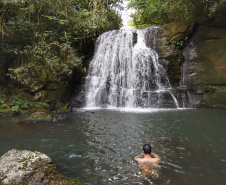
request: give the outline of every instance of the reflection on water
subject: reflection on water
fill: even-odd
[[[68,119],[58,122],[44,122],[33,124],[20,124],[16,123],[19,118],[13,117],[9,117],[1,118],[0,125],[0,156],[12,148],[21,149],[26,149],[45,153],[53,159],[61,173],[68,177],[76,177],[86,184],[134,184],[138,185],[143,184],[168,184],[176,185],[197,184],[201,185],[216,184],[226,184],[225,176],[226,174],[226,126],[225,122],[226,118],[225,110],[167,110],[159,112],[140,113],[110,110],[96,110],[87,112],[67,113]],[[153,148],[153,152],[161,156],[161,164],[160,177],[156,179],[149,178],[142,175],[136,162],[133,160],[136,155],[140,154],[144,143],[150,143]]]

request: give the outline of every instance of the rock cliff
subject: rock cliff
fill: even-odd
[[[193,105],[199,107],[226,108],[226,43],[226,26],[222,24],[225,22],[225,18],[216,18],[210,21],[206,22],[200,22],[198,19],[196,22],[197,25],[195,29],[191,38],[185,46],[182,51],[185,59],[182,65],[182,75],[181,84],[186,87]]]

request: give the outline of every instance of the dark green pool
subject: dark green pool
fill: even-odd
[[[57,122],[42,122],[34,124],[18,124],[17,121],[23,118],[19,117],[0,117],[0,155],[12,149],[24,149],[43,152],[52,158],[56,164],[60,172],[67,177],[75,177],[85,184],[89,185],[122,184],[129,185],[134,184],[138,185],[145,184],[196,185],[222,185],[226,184],[226,110],[221,110],[192,109],[188,110],[175,110],[147,112],[143,113],[127,112],[112,110],[94,110],[95,113],[87,112],[68,113],[66,115],[69,119]],[[161,156],[161,173],[159,179],[152,179],[143,177],[140,173],[139,168],[133,158],[140,153],[144,143],[149,143],[153,146],[153,151]]]

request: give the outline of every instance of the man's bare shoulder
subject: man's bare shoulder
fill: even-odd
[[[160,158],[153,158],[153,162],[156,164],[159,164],[160,160]]]
[[[135,160],[139,163],[143,162],[144,158],[135,158]]]

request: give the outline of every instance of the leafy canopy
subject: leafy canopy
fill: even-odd
[[[140,28],[152,25],[161,25],[173,22],[177,22],[186,20],[200,16],[204,16],[209,18],[217,14],[217,12],[221,10],[226,7],[225,4],[226,4],[225,0],[130,0],[129,7],[134,9],[137,11],[132,14],[133,19],[133,23],[139,28]]]
[[[103,32],[114,29],[119,29],[121,26],[121,19],[117,13],[109,7],[119,7],[121,0],[37,0],[0,0],[0,48],[3,55],[7,56],[10,63],[15,63],[10,65],[15,67],[9,70],[11,78],[16,80],[22,84],[27,84],[31,83],[33,78],[32,74],[34,73],[36,68],[40,68],[49,73],[57,74],[57,81],[66,81],[70,80],[74,72],[82,69],[82,57],[80,51],[86,42],[90,42]]]

